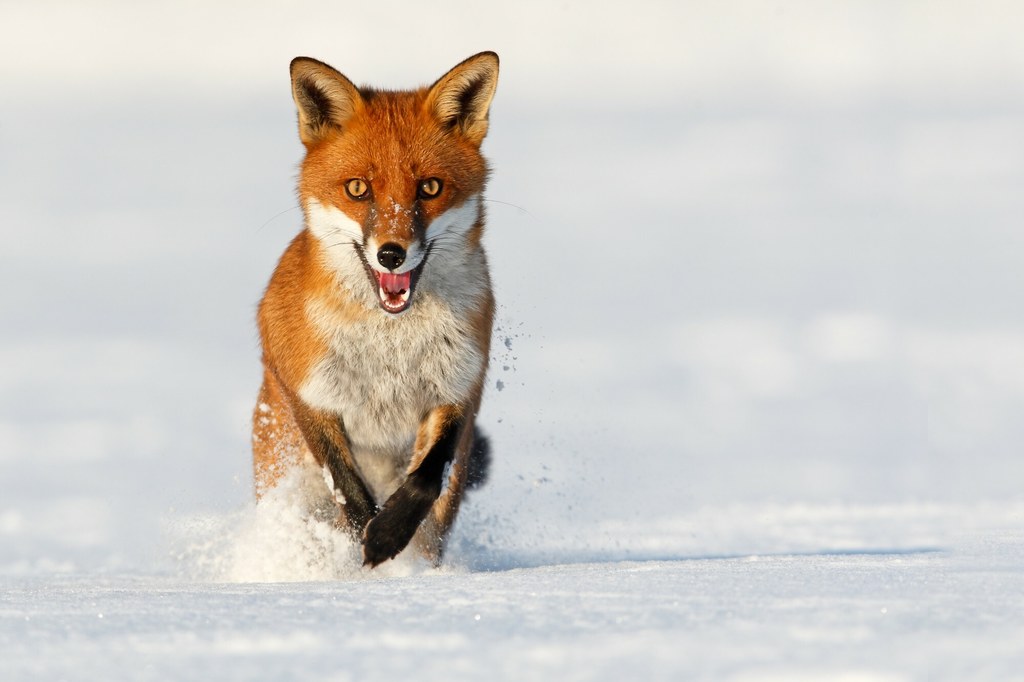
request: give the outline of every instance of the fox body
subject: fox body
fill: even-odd
[[[297,106],[300,138],[306,148],[297,188],[306,224],[279,261],[258,310],[265,373],[254,417],[253,446],[257,497],[273,486],[288,467],[310,459],[322,467],[338,507],[338,523],[362,543],[364,563],[374,566],[396,555],[412,541],[431,560],[438,562],[465,490],[486,456],[485,442],[474,427],[488,361],[494,304],[481,236],[484,224],[483,193],[489,169],[480,152],[498,73],[497,55],[486,52],[467,59],[430,86],[410,91],[385,91],[357,86],[328,65],[302,56],[291,63],[292,92]]]

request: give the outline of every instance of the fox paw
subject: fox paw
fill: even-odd
[[[371,567],[375,567],[383,562],[393,558],[404,549],[415,532],[417,525],[413,525],[410,531],[408,522],[404,520],[392,510],[385,509],[372,519],[366,527],[363,536],[363,564]]]
[[[370,521],[362,534],[362,565],[373,567],[397,556],[400,551],[406,548],[426,514],[427,506],[414,504],[411,500],[406,500],[403,489],[399,487],[398,491]]]
[[[421,474],[417,470],[392,495],[385,503],[381,509],[368,523],[363,534],[363,550],[364,564],[373,567],[395,556],[404,549],[416,532],[440,492],[440,482],[424,482]]]

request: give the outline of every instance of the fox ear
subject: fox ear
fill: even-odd
[[[308,147],[320,141],[330,128],[343,128],[345,124],[362,104],[362,98],[356,86],[342,74],[328,65],[307,57],[296,57],[290,64],[293,97],[298,110],[300,140]]]
[[[463,61],[443,76],[430,87],[427,101],[435,116],[446,126],[458,130],[478,147],[487,133],[489,107],[496,89],[499,66],[498,55],[493,52],[482,52]]]

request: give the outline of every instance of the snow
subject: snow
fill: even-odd
[[[14,95],[0,103],[0,680],[389,678],[405,673],[431,679],[1024,680],[1024,303],[1023,299],[1024,125],[1022,9],[1008,3],[712,3],[555,4],[525,1],[487,7],[455,2],[440,8],[372,3],[355,14],[330,2],[243,12],[204,3],[166,9],[120,2],[5,6],[0,38],[0,78]],[[485,148],[495,170],[487,194],[487,244],[500,307],[481,422],[494,447],[492,476],[464,505],[445,564],[437,570],[406,554],[374,571],[361,568],[352,541],[314,513],[299,483],[323,472],[298,471],[257,507],[253,501],[248,428],[261,375],[253,309],[275,261],[300,223],[292,185],[300,152],[286,66],[299,53],[324,59],[358,81],[396,87],[430,80],[482,48],[500,52],[502,73]]]
[[[770,553],[704,555],[673,551],[665,537],[684,536],[703,526],[703,518],[680,519],[651,530],[662,546],[650,551],[617,551],[598,559],[594,551],[537,562],[508,555],[492,568],[466,567],[465,561],[494,560],[477,549],[440,570],[419,570],[403,576],[355,570],[345,578],[322,582],[199,582],[163,575],[22,576],[7,583],[0,636],[5,652],[5,679],[308,679],[381,679],[414,674],[430,679],[536,679],[907,680],[1018,679],[1024,664],[1024,532],[1024,506],[1013,509],[965,508],[944,511],[914,507],[881,510],[782,508],[769,511],[750,530],[771,531],[762,546],[819,548]],[[942,531],[950,520],[967,534],[946,538],[943,545],[853,545],[871,538],[881,526],[889,543]],[[834,524],[842,525],[843,549],[820,544],[836,538],[813,536]],[[718,538],[711,547],[750,547],[746,538]],[[745,510],[717,528],[739,528]],[[684,539],[676,547],[694,547]]]

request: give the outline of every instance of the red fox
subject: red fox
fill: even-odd
[[[486,441],[474,427],[488,363],[494,306],[486,255],[481,242],[484,219],[483,194],[490,169],[479,149],[488,129],[488,112],[497,84],[498,56],[486,51],[463,61],[430,86],[405,92],[359,87],[327,64],[301,56],[289,66],[301,140],[306,149],[297,185],[305,225],[281,257],[257,311],[265,372],[252,425],[256,497],[272,488],[287,468],[308,457],[321,466],[338,506],[338,524],[361,542],[364,565],[375,566],[394,557],[411,542],[436,565],[466,489],[478,478],[489,455]]]

